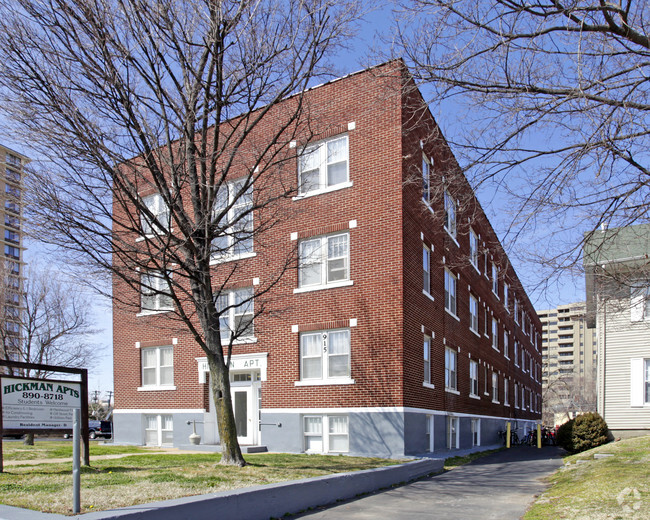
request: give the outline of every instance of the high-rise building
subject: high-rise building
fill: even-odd
[[[23,284],[23,255],[24,251],[23,236],[23,189],[24,167],[30,160],[26,157],[0,144],[0,177],[2,184],[2,196],[3,202],[1,206],[3,233],[2,238],[4,249],[4,258],[1,289],[3,294],[1,300],[1,317],[0,332],[2,343],[0,358],[16,359],[15,354],[19,347]]]
[[[596,389],[597,347],[595,330],[587,328],[586,306],[584,302],[563,305],[553,309],[537,311],[542,324],[542,357],[543,419],[546,424],[560,424],[573,417],[579,412],[594,411],[596,406]]]

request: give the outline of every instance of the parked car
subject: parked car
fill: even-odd
[[[112,438],[112,421],[105,421],[89,420],[89,439],[106,438]],[[66,439],[70,438],[72,435],[72,433],[68,431],[62,436]]]

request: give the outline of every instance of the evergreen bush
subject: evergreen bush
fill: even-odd
[[[563,448],[568,452],[572,452],[573,445],[572,436],[573,428],[575,420],[572,419],[567,422],[561,425],[558,430],[556,436],[556,441],[557,445]]]
[[[576,417],[573,427],[572,435],[573,445],[573,452],[577,453],[597,447],[608,442],[608,427],[604,419],[597,413],[589,412]]]

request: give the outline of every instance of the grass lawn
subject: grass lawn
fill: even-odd
[[[22,441],[10,442],[3,442],[3,457],[4,461],[15,461],[43,459],[66,458],[72,458],[72,443],[61,441],[44,441],[37,438],[33,447],[24,445]],[[90,441],[90,455],[127,454],[146,453],[160,451],[154,448],[147,448],[136,446],[115,446],[111,444],[106,444]]]
[[[372,458],[337,456],[275,454],[249,454],[245,456],[248,465],[243,468],[218,466],[219,454],[160,454],[136,447],[131,448],[145,453],[117,459],[91,461],[91,467],[82,467],[81,482],[81,499],[82,513],[162,500],[329,474],[368,469],[395,464],[401,461]],[[51,463],[32,466],[6,466],[4,473],[0,474],[0,500],[3,504],[48,512],[71,514],[72,495],[71,463]],[[32,449],[48,451],[54,457],[64,456],[66,446],[46,446],[52,444],[66,445],[71,455],[70,443],[37,443]],[[91,455],[114,453],[124,453],[125,447],[91,444]],[[39,455],[22,452],[26,448],[21,444],[7,450],[5,445],[5,460],[18,456],[13,450],[21,451],[23,460],[41,458],[43,451]]]
[[[648,519],[650,514],[650,436],[611,443],[576,455],[565,457],[565,466],[550,477],[551,486],[535,503],[524,518],[526,520],[587,519],[591,520],[608,519]],[[594,454],[613,454],[611,458],[594,458]]]

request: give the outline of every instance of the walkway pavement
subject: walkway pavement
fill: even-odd
[[[482,458],[453,470],[409,484],[315,511],[289,517],[313,520],[331,520],[335,519],[358,520],[384,518],[417,520],[426,519],[463,520],[477,518],[482,520],[495,519],[516,519],[521,517],[539,494],[547,488],[543,479],[562,465],[561,449],[553,447],[536,448],[525,446],[518,446]]]

